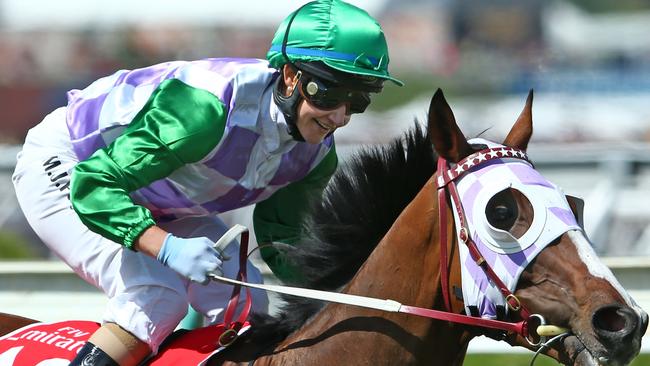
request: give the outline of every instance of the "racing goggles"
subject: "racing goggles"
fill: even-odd
[[[302,97],[309,103],[315,107],[322,110],[332,110],[337,108],[343,104],[347,105],[346,114],[363,113],[371,101],[369,92],[352,89],[348,87],[328,83],[313,76],[299,71],[302,74],[299,80],[299,90]]]

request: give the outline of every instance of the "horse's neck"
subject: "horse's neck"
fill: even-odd
[[[0,337],[22,327],[38,322],[37,320],[26,318],[16,315],[4,313],[0,313]]]
[[[463,333],[461,328],[414,316],[379,311],[337,304],[329,304],[306,325],[283,342],[276,350],[276,356],[282,359],[272,361],[291,362],[298,357],[301,364],[363,364],[370,359],[381,360],[381,364],[455,364],[462,361],[462,356],[458,360],[458,354],[464,354]],[[343,292],[383,299],[392,299],[408,305],[441,309],[442,305],[440,293],[437,201],[430,181],[413,201],[407,206],[366,262]]]
[[[413,201],[406,207],[357,274],[347,287],[346,292],[355,294],[360,293],[370,297],[387,298],[414,305],[432,308],[436,301],[436,294],[439,283],[439,255],[437,221],[437,203],[431,199],[430,189],[425,189],[419,193]]]

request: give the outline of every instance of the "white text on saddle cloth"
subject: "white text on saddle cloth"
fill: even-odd
[[[93,321],[75,320],[52,323],[35,323],[16,330],[10,333],[0,337],[0,366],[67,366],[94,332],[99,328],[100,324]],[[146,364],[152,366],[173,366],[180,365],[195,366],[204,365],[214,355],[227,348],[218,346],[218,342],[225,328],[224,324],[218,324],[192,330],[174,338],[153,358]],[[246,323],[238,332],[239,336],[250,329],[250,325]]]
[[[0,366],[31,366],[35,365],[46,366],[65,366],[73,359],[86,342],[92,333],[100,327],[98,323],[87,321],[69,321],[56,323],[36,323],[17,330],[0,338]]]
[[[581,230],[561,189],[541,176],[528,162],[520,159],[505,158],[492,160],[472,169],[456,181],[457,190],[466,216],[467,224],[471,236],[480,252],[488,264],[511,292],[514,292],[519,277],[525,268],[545,247],[562,234],[570,230]],[[466,246],[461,244],[459,250],[461,261],[462,287],[465,307],[468,314],[472,313],[469,307],[474,305],[478,310],[478,315],[484,318],[495,319],[497,315],[497,306],[505,306],[505,300],[502,294],[490,281],[483,270],[474,262]],[[509,233],[490,226],[486,216],[486,207],[491,197],[507,188],[518,189],[533,205],[534,215],[530,228],[517,239]],[[472,139],[469,144],[482,144],[492,148],[503,146],[483,139]],[[460,221],[455,209],[453,210],[457,229]]]

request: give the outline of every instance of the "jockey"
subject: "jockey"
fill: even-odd
[[[238,270],[238,245],[235,241],[217,249],[212,247],[228,227],[215,215],[256,203],[253,220],[257,241],[292,243],[297,239],[300,222],[310,198],[319,196],[337,166],[333,131],[348,124],[352,114],[365,112],[371,94],[381,92],[385,79],[403,85],[388,74],[388,49],[380,25],[363,10],[339,0],[320,0],[308,3],[291,14],[280,25],[265,59],[208,59],[193,61],[174,61],[134,70],[122,70],[97,80],[84,89],[69,91],[67,106],[56,109],[28,133],[12,177],[19,203],[30,225],[49,248],[85,280],[104,291],[109,299],[101,326],[70,365],[137,365],[150,354],[157,354],[160,345],[185,315],[189,304],[211,322],[221,321],[232,287],[209,281],[209,273],[235,278]],[[280,279],[290,275],[277,252],[267,249],[262,255]],[[268,300],[265,293],[253,291],[253,311],[267,312]],[[260,272],[248,262],[249,282],[262,282]]]

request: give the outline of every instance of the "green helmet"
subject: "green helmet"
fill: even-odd
[[[369,81],[380,79],[377,81],[390,80],[402,87],[403,82],[390,76],[388,69],[389,58],[387,45],[382,29],[376,20],[363,10],[340,0],[318,0],[306,4],[288,16],[281,24],[275,34],[267,57],[272,67],[280,69],[285,63],[305,62],[309,63],[317,61],[335,70]]]

